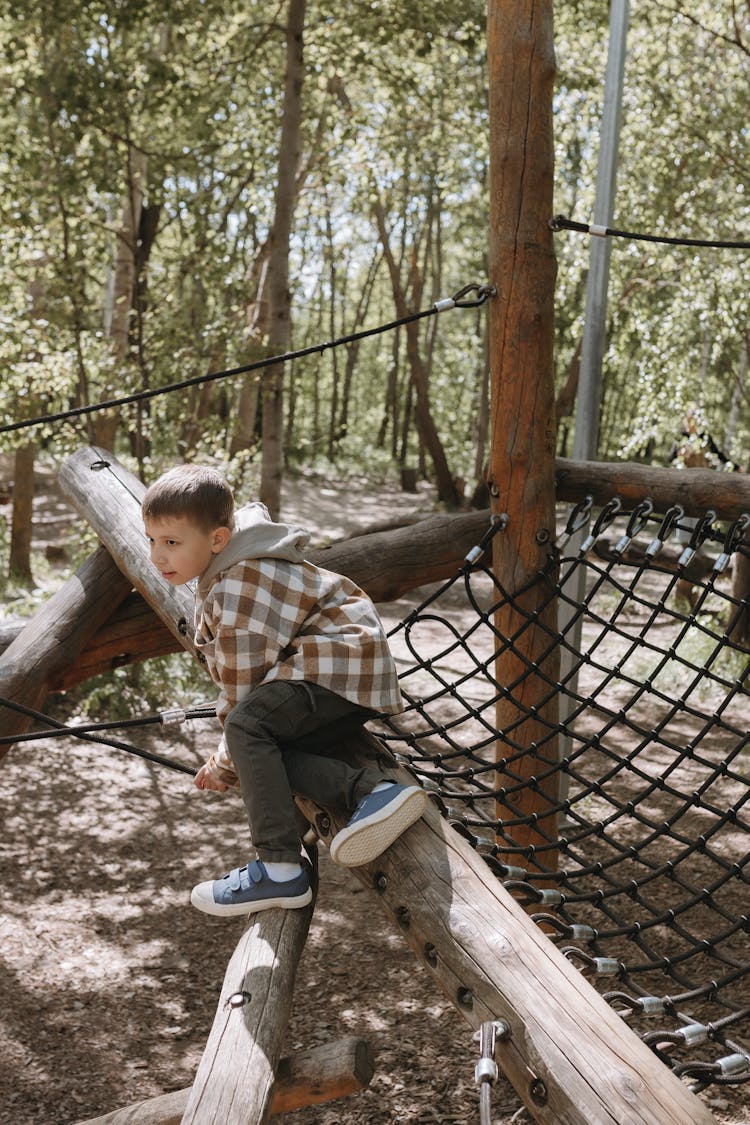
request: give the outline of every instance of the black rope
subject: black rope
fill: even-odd
[[[750,980],[750,735],[746,720],[750,645],[738,628],[750,619],[750,597],[734,594],[729,577],[731,562],[750,555],[749,516],[722,523],[715,510],[689,521],[677,504],[661,515],[646,501],[629,510],[616,498],[596,513],[589,497],[573,509],[545,564],[523,589],[506,590],[479,548],[469,554],[466,564],[388,634],[399,667],[405,712],[384,722],[381,736],[395,756],[417,775],[451,825],[470,842],[548,936],[594,983],[618,981],[603,994],[666,1063],[701,1090],[711,1083],[732,1086],[750,1081],[750,1051],[727,1036],[750,1033],[747,991]],[[538,638],[532,660],[523,641],[528,629]],[[555,601],[566,608],[561,629],[551,611]],[[698,1056],[683,1057],[699,1042],[706,1044]],[[564,675],[557,675],[556,655],[562,652]],[[699,1056],[724,1051],[714,1062]],[[503,529],[496,523],[482,542]],[[513,622],[504,633],[497,622]]]
[[[180,390],[264,369],[277,364],[283,364],[372,336],[378,335],[455,307],[462,308],[478,307],[497,291],[493,287],[486,285],[466,285],[452,297],[437,301],[432,307],[373,328],[363,330],[329,341],[224,370],[193,377],[155,389],[141,391],[103,402],[76,407],[56,413],[15,422],[0,426],[0,434],[16,431],[43,424],[58,422],[152,399]],[[470,293],[476,293],[475,298],[467,298]]]
[[[5,698],[0,698],[0,705],[44,723],[53,729],[30,737],[49,737],[57,734],[66,735],[91,743],[95,743],[115,748],[176,771],[194,776],[197,772],[194,768],[148,751],[123,741],[94,735],[74,726],[68,726],[34,709]],[[123,724],[102,724],[100,729],[118,725],[143,725],[143,722],[156,721],[150,720],[130,720]],[[25,735],[15,738],[2,738],[1,744],[25,740]],[[201,715],[207,713],[201,710]]]
[[[216,710],[214,705],[162,713],[123,720],[108,721],[72,726],[61,724],[53,729],[28,732],[20,734],[0,737],[0,746],[65,737],[73,733],[78,735],[116,729],[126,729],[158,724],[168,725],[175,722],[195,719],[215,717]],[[4,704],[14,709],[20,709],[20,705],[16,705],[11,701],[0,698],[0,705]],[[179,719],[173,717],[179,714]]]
[[[696,239],[653,235],[600,226],[596,224],[588,224],[571,220],[562,215],[558,215],[549,221],[550,229],[554,231],[568,230],[580,233],[589,233],[595,236],[608,237],[617,237],[637,241],[643,241],[667,245],[730,249],[750,250],[750,241],[735,241],[708,239]]]

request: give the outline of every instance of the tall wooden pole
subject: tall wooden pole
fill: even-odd
[[[556,622],[556,605],[550,605],[536,625],[527,626],[528,613],[534,613],[547,590],[536,585],[520,592],[547,562],[555,532],[555,431],[553,361],[553,315],[556,266],[549,223],[552,212],[553,164],[552,99],[555,72],[552,0],[488,0],[488,48],[490,164],[489,280],[498,290],[489,312],[492,437],[489,484],[494,511],[508,513],[508,527],[494,538],[494,568],[500,584],[513,597],[497,611],[495,622],[501,636],[513,639],[513,645],[499,656],[495,670],[500,684],[510,689],[511,697],[497,706],[497,729],[511,731],[512,744],[498,743],[498,784],[512,791],[520,781],[524,783],[519,793],[510,792],[496,810],[504,823],[533,813],[538,817],[532,825],[509,826],[500,838],[525,848],[543,844],[556,837],[556,817],[548,812],[555,799],[555,781],[529,785],[557,761],[557,744],[545,719],[556,722],[556,703],[537,708],[549,690],[542,675],[556,680],[559,654],[541,658]],[[539,856],[540,867],[555,867],[555,852],[548,850]],[[526,752],[505,771],[502,762],[521,748]],[[512,852],[508,856],[517,865],[524,860]],[[537,867],[531,852],[530,869]]]

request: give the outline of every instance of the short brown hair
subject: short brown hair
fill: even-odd
[[[147,489],[142,502],[142,514],[144,519],[160,520],[170,516],[189,519],[206,532],[221,526],[234,527],[234,501],[231,487],[218,471],[206,466],[184,464],[170,469]]]

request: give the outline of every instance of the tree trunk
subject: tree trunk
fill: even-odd
[[[303,54],[303,36],[306,0],[290,0],[286,33],[287,45],[285,86],[277,185],[268,272],[269,300],[270,304],[269,345],[272,354],[281,354],[288,350],[291,336],[289,276],[289,249],[292,224],[297,197],[297,168],[299,161],[302,105],[301,100],[304,73]],[[276,364],[265,371],[262,386],[262,453],[260,497],[274,519],[279,518],[283,467],[283,388],[284,364]]]
[[[9,567],[9,576],[13,581],[28,585],[32,584],[33,578],[31,568],[31,550],[33,526],[34,474],[35,448],[34,443],[28,442],[16,448],[14,456],[14,477],[12,518]]]
[[[325,213],[326,251],[324,255],[327,259],[329,288],[330,292],[328,337],[331,341],[336,338],[336,305],[338,297],[337,274],[330,206],[328,199],[326,199]],[[331,353],[332,375],[332,385],[330,409],[328,425],[327,451],[329,460],[334,461],[339,439],[337,424],[339,409],[340,385],[340,377],[338,359],[338,349],[333,348]]]
[[[137,248],[147,167],[147,156],[132,145],[128,148],[127,188],[122,201],[120,221],[116,235],[114,260],[105,312],[105,332],[110,341],[115,365],[115,379],[118,384],[130,350],[130,327],[135,291]],[[119,418],[119,410],[98,412],[94,417],[93,430],[95,443],[114,450]],[[103,399],[113,396],[116,386],[108,383],[100,392]]]
[[[413,321],[405,326],[407,350],[412,383],[415,394],[415,417],[418,433],[432,460],[439,499],[450,508],[459,508],[461,499],[447,463],[447,459],[432,415],[428,387],[428,371],[420,350],[419,339],[419,322]],[[398,318],[407,317],[413,310],[409,308],[405,291],[400,279],[398,265],[393,254],[386,225],[383,205],[378,198],[373,206],[379,234],[390,276]]]
[[[401,336],[399,332],[392,332],[391,363],[389,368],[385,402],[381,424],[376,444],[378,448],[385,448],[389,424],[391,429],[390,453],[395,462],[398,456],[399,417],[398,406],[398,386],[400,343]]]
[[[555,261],[548,222],[552,207],[553,162],[552,95],[554,71],[552,0],[521,0],[512,6],[499,0],[488,0],[488,52],[490,124],[490,279],[497,285],[498,297],[490,303],[490,356],[492,379],[492,444],[489,481],[494,511],[508,513],[508,529],[494,538],[494,569],[509,598],[495,615],[498,634],[515,640],[497,659],[496,676],[500,685],[513,685],[512,697],[497,702],[497,728],[513,733],[497,749],[501,766],[497,783],[511,793],[497,808],[499,819],[520,822],[504,830],[500,840],[521,848],[528,863],[543,869],[555,867],[556,814],[550,812],[558,797],[554,780],[530,785],[529,778],[554,769],[557,761],[556,738],[551,734],[557,719],[556,704],[542,702],[558,676],[559,649],[544,657],[557,628],[556,603],[552,600],[537,624],[528,623],[548,589],[530,584],[540,569],[550,565],[550,544],[555,536],[555,434],[553,345]],[[533,847],[544,848],[537,862]],[[505,760],[520,754],[505,770]],[[533,813],[535,821],[523,823]]]

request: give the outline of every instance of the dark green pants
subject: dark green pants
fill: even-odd
[[[384,778],[376,768],[356,768],[339,759],[327,756],[341,738],[358,730],[373,713],[313,683],[305,681],[274,681],[259,686],[231,710],[224,723],[225,740],[237,772],[248,816],[252,841],[261,860],[296,861],[300,859],[300,817],[292,795],[304,796],[325,805],[350,810]]]

